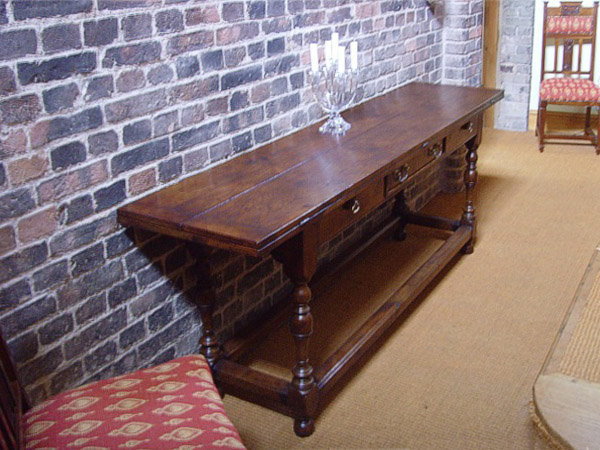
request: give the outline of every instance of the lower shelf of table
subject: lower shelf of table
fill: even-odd
[[[393,240],[389,235],[384,235],[341,269],[322,277],[312,286],[313,298],[311,304],[314,320],[314,332],[310,344],[310,358],[320,397],[324,396],[346,372],[371,350],[379,338],[396,323],[403,312],[419,295],[465,245],[471,237],[471,227],[461,226],[452,233],[408,225],[408,238],[401,242]],[[287,326],[287,315],[281,313],[278,324],[271,324],[271,332],[250,351],[233,360],[221,360],[214,368],[215,379],[225,392],[291,416],[294,416],[294,407],[287,402],[288,385],[291,380],[290,368],[294,365],[294,342]]]

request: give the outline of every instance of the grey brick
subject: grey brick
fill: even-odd
[[[202,66],[204,72],[207,72],[215,70],[219,70],[223,68],[223,50],[215,50],[211,51],[204,52],[201,56]]]
[[[63,362],[64,358],[60,347],[56,347],[47,351],[46,351],[36,358],[28,362],[21,367],[19,371],[23,385],[28,385],[39,379],[40,374],[52,374],[58,366]]]
[[[135,168],[152,161],[165,157],[169,152],[169,141],[167,137],[160,140],[153,141],[117,155],[111,160],[111,171],[114,177],[115,176],[121,173]]]
[[[199,73],[200,69],[200,65],[197,56],[184,56],[177,59],[175,64],[178,78],[182,79],[191,77]]]
[[[44,29],[41,33],[43,50],[47,53],[76,49],[80,49],[82,46],[79,26],[75,24],[61,24],[50,27]]]
[[[104,292],[86,300],[83,304],[76,309],[75,313],[75,317],[77,325],[82,325],[94,318],[98,317],[103,314],[106,310],[106,293]]]
[[[91,79],[88,84],[85,96],[85,101],[90,102],[103,98],[106,98],[111,96],[114,91],[113,80],[112,74],[106,76],[102,76]]]
[[[66,335],[73,330],[74,324],[72,315],[69,313],[65,313],[52,320],[47,322],[40,328],[39,332],[40,344],[45,345],[52,344],[57,340]]]
[[[123,129],[123,140],[125,145],[128,145],[141,142],[150,138],[152,134],[152,124],[149,119],[145,119],[125,126]]]
[[[48,248],[45,242],[24,249],[15,254],[11,255],[0,260],[0,282],[4,282],[21,274],[45,262],[48,255]]]
[[[50,154],[52,165],[53,170],[61,170],[86,160],[86,152],[85,145],[79,141],[75,141],[58,147],[51,151]]]
[[[253,144],[252,133],[249,131],[247,132],[232,138],[232,147],[233,153],[237,153],[249,149]]]
[[[116,18],[109,18],[96,21],[89,21],[84,23],[84,41],[86,46],[99,46],[108,45],[118,38],[118,22]]]
[[[57,310],[56,299],[51,296],[44,296],[34,301],[30,302],[25,306],[6,315],[0,321],[5,339],[10,340],[11,337],[37,323],[45,319]]]
[[[16,91],[16,83],[14,73],[9,67],[0,67],[0,96],[3,96],[11,94]]]
[[[111,362],[115,360],[117,356],[117,346],[115,342],[109,341],[91,352],[87,352],[84,358],[85,369],[89,372],[93,372],[97,370]]]
[[[0,60],[7,60],[19,58],[28,55],[36,53],[37,47],[37,38],[34,30],[28,29],[26,30],[17,30],[0,32],[0,42],[2,42],[2,46],[0,46]]]
[[[156,27],[159,33],[166,33],[182,31],[184,29],[183,18],[183,14],[178,10],[174,9],[174,10],[161,11],[156,14],[155,19]]]
[[[66,260],[62,260],[45,266],[33,274],[33,286],[35,291],[38,292],[51,288],[68,280],[69,278],[68,264]]]
[[[60,57],[50,60],[32,63],[18,63],[17,67],[19,80],[24,85],[35,83],[43,83],[54,80],[61,80],[77,74],[86,74],[92,72],[96,69],[96,54],[92,52],[85,52],[80,54],[63,57]]]
[[[113,309],[122,304],[137,294],[137,290],[136,283],[134,278],[130,278],[116,285],[109,291],[108,296],[108,300],[110,308]]]
[[[128,16],[122,19],[121,25],[124,35],[125,40],[133,40],[151,36],[152,32],[152,16],[149,14],[139,14],[137,15]]]
[[[71,83],[69,84],[50,89],[43,92],[43,100],[45,108],[48,113],[53,113],[70,108],[74,105],[75,101],[79,95],[79,89],[75,83]]]
[[[111,313],[111,314],[101,320],[97,321],[87,328],[81,331],[78,335],[66,342],[64,346],[67,359],[71,359],[80,355],[99,342],[107,338],[115,335],[127,325],[127,315],[125,309],[121,309]]]
[[[173,135],[173,151],[180,151],[193,146],[207,141],[217,136],[219,129],[219,121],[215,121],[208,124],[198,127],[183,131]]]
[[[96,204],[96,212],[102,211],[119,204],[124,201],[127,195],[126,190],[126,184],[125,180],[120,180],[115,182],[110,186],[99,189],[94,193],[94,197]]]
[[[0,304],[0,311],[16,306],[27,299],[31,297],[31,288],[27,280],[22,279],[10,285],[4,285],[0,290],[0,297],[3,300]]]
[[[182,173],[182,157],[177,157],[166,161],[161,162],[159,165],[159,182],[165,182],[177,177]]]
[[[70,258],[70,264],[72,275],[76,277],[83,273],[87,272],[105,263],[104,254],[104,249],[102,243],[99,243],[76,254]]]
[[[44,18],[58,16],[64,16],[92,11],[93,0],[46,0],[42,1],[38,0],[13,0],[14,15],[16,20],[23,20],[33,18]]]
[[[166,97],[164,89],[158,90],[125,99],[110,104],[105,107],[106,115],[109,122],[113,123],[151,113],[160,109],[166,106]]]
[[[260,80],[263,74],[261,65],[255,65],[246,68],[227,73],[221,77],[221,90],[225,90],[229,89],[254,81]]]

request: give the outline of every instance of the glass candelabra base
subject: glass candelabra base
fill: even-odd
[[[351,127],[350,123],[343,119],[343,117],[337,112],[332,112],[327,121],[319,128],[319,132],[323,134],[344,135]]]

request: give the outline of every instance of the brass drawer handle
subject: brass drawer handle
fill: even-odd
[[[466,130],[470,133],[473,133],[474,129],[474,124],[471,120],[469,123],[465,124],[462,128]]]
[[[359,199],[354,199],[350,207],[352,214],[356,214],[360,211],[361,207],[360,202],[357,200]]]
[[[433,156],[436,160],[437,159],[442,156],[444,152],[442,146],[439,144],[437,144],[435,145],[429,149],[428,154],[429,152],[429,156]]]
[[[409,175],[409,166],[408,164],[404,164],[404,165],[394,171],[394,176],[396,180],[400,183],[401,183],[407,180]]]

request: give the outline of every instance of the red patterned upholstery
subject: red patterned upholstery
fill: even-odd
[[[221,399],[214,385],[208,364],[202,355],[191,355],[161,365],[122,376],[97,382],[57,395],[27,412],[23,418],[27,449],[86,450],[154,449],[159,450],[175,450],[244,448],[238,433],[226,415]]]
[[[590,80],[585,79],[563,78],[550,78],[542,81],[540,88],[540,96],[541,100],[549,101],[580,102],[597,102],[600,98],[600,87]]]
[[[546,33],[549,34],[574,35],[593,35],[593,16],[549,16],[547,19]]]

